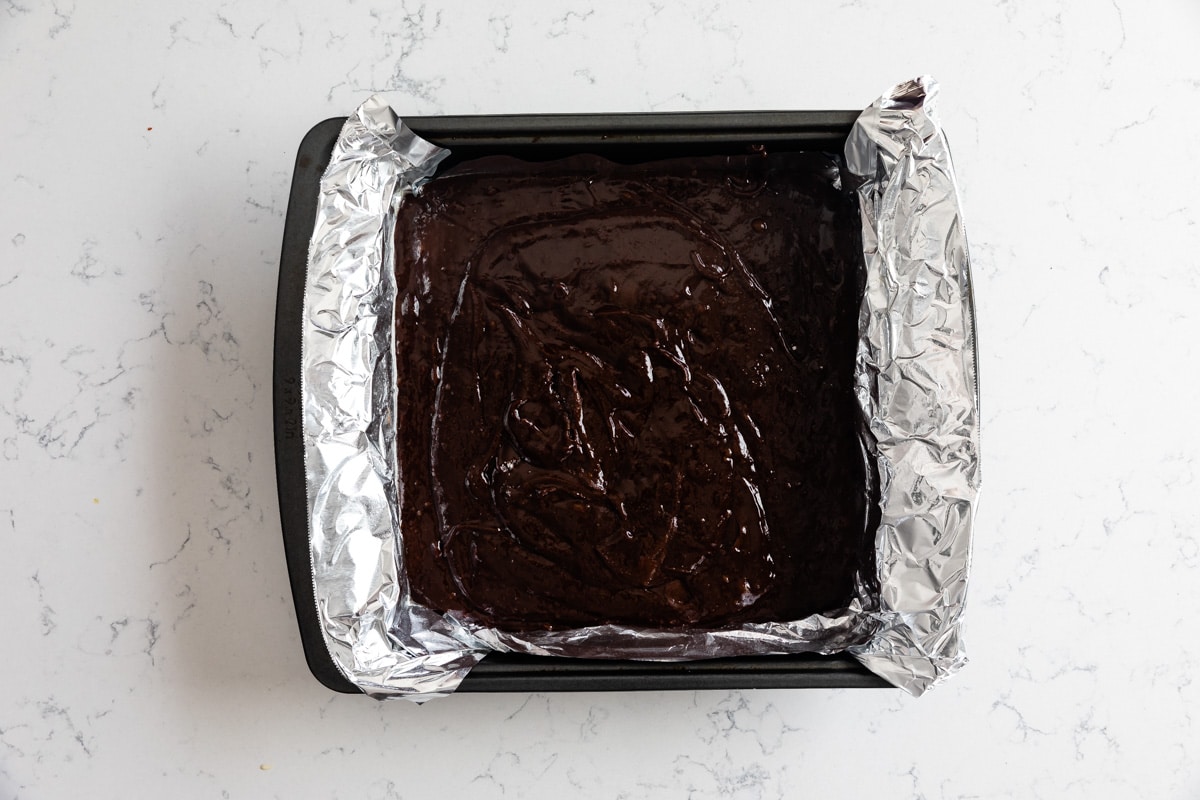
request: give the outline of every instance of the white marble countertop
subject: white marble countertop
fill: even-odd
[[[716,3],[490,3],[162,3],[0,0],[0,477],[0,601],[8,621],[0,665],[0,798],[127,797],[331,798],[508,797],[1196,798],[1200,793],[1200,529],[1192,408],[1200,337],[1196,131],[1200,130],[1200,7],[1186,0],[1133,3]],[[941,115],[954,147],[971,237],[980,321],[984,471],[967,636],[973,664],[921,700],[884,690],[458,696],[419,707],[330,694],[309,675],[301,655],[280,540],[273,462],[270,375],[277,261],[295,150],[307,128],[381,91],[401,113],[861,108],[891,84],[927,72],[942,82]]]

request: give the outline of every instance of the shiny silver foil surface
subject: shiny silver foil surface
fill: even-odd
[[[396,480],[394,411],[396,377],[391,343],[395,293],[392,246],[396,206],[431,176],[446,152],[414,136],[381,100],[372,97],[347,120],[323,177],[307,275],[303,340],[304,428],[314,590],[325,641],[333,660],[349,680],[371,696],[425,700],[451,691],[488,651],[670,661],[740,655],[851,651],[875,672],[916,694],[963,662],[957,633],[977,475],[971,321],[966,279],[966,254],[945,141],[921,106],[932,84],[918,82],[893,91],[860,118],[846,153],[862,182],[864,240],[870,276],[863,307],[858,375],[859,396],[870,430],[869,455],[877,465],[883,491],[883,521],[877,538],[879,597],[867,575],[850,607],[796,621],[752,624],[725,630],[664,631],[610,626],[518,634],[480,627],[414,603],[407,589],[397,509],[404,492]],[[953,229],[912,219],[934,207]],[[971,446],[969,458],[954,437],[963,434]],[[944,248],[927,254],[936,231]]]
[[[860,340],[856,370],[858,398],[870,431],[880,486],[881,519],[876,538],[880,627],[869,641],[848,650],[876,674],[917,696],[966,664],[961,628],[971,553],[971,529],[980,484],[979,415],[974,314],[965,231],[949,149],[934,110],[938,84],[926,77],[897,85],[861,115],[846,143],[847,169],[863,182],[858,186],[867,282],[860,313]]]
[[[393,497],[397,494],[392,414],[394,386],[391,349],[394,284],[389,224],[394,202],[430,176],[446,152],[412,135],[384,102],[372,97],[346,121],[322,179],[306,279],[302,341],[302,393],[310,546],[315,596],[326,645],[335,664],[360,690],[378,696],[405,694],[422,699],[452,691],[485,651],[455,626],[407,603]]]

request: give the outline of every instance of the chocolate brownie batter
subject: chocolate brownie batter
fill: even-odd
[[[506,630],[558,629],[610,623],[656,628],[711,627],[800,618],[846,605],[865,552],[866,483],[853,387],[861,254],[856,207],[839,183],[839,157],[820,153],[768,153],[623,164],[588,155],[540,164],[494,157],[463,162],[401,203],[396,230],[398,431],[404,566],[416,601]]]

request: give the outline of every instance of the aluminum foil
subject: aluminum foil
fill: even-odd
[[[878,576],[861,576],[857,598],[847,607],[798,621],[744,625],[735,629],[679,632],[609,626],[519,634],[479,627],[413,602],[405,578],[397,508],[404,489],[398,484],[394,442],[395,370],[391,342],[396,289],[391,264],[396,205],[428,179],[447,153],[413,135],[382,100],[372,97],[347,120],[323,177],[306,281],[303,341],[304,432],[314,590],[326,646],[347,679],[372,696],[425,700],[451,691],[488,651],[669,661],[751,654],[850,651],[881,676],[917,694],[963,663],[958,630],[969,552],[969,527],[978,480],[972,334],[965,245],[944,137],[927,112],[934,84],[926,80],[902,85],[864,112],[846,148],[851,170],[860,177],[868,287],[862,310],[857,389],[870,432],[867,448],[880,473],[882,517],[877,539]]]
[[[302,393],[310,546],[315,596],[324,639],[334,663],[350,681],[369,694],[383,696],[399,693],[426,699],[452,690],[485,653],[479,643],[407,600],[393,499],[397,491],[391,411],[394,381],[390,348],[394,287],[389,221],[395,201],[427,179],[447,153],[410,133],[383,101],[373,97],[347,119],[322,179],[306,280],[302,340]]]
[[[845,146],[848,170],[858,178],[867,284],[860,312],[860,340],[856,370],[858,398],[871,433],[880,486],[881,521],[876,536],[880,627],[869,642],[848,649],[869,669],[917,696],[966,664],[961,628],[971,553],[971,528],[980,484],[979,411],[975,326],[966,237],[948,145],[934,112],[938,84],[925,76],[896,86],[860,116]]]

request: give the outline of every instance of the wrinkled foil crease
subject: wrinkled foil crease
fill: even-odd
[[[980,483],[979,442],[979,405],[974,314],[966,237],[948,143],[935,114],[937,83],[924,77],[896,86],[859,117],[845,147],[848,170],[857,177],[867,281],[861,309],[856,392],[872,437],[871,447],[879,476],[881,519],[876,538],[880,628],[868,642],[848,648],[870,670],[917,696],[966,664],[961,628],[971,554],[971,529]]]
[[[905,111],[888,98],[865,112],[855,130],[864,202],[864,233],[868,224],[866,198],[888,197],[889,164],[905,164],[910,149],[944,169],[945,181],[924,181],[950,193],[871,202],[891,210],[878,216],[888,233],[865,236],[869,267],[884,270],[920,257],[912,243],[895,240],[918,205],[945,203],[956,228],[937,241],[961,247],[955,260],[947,250],[923,262],[922,288],[872,276],[863,310],[864,340],[860,348],[858,391],[870,428],[867,446],[882,478],[883,520],[877,541],[882,598],[861,579],[857,598],[846,608],[792,622],[749,624],[730,630],[662,631],[607,625],[572,630],[514,633],[480,627],[413,602],[405,579],[396,500],[403,502],[403,487],[397,483],[394,434],[395,379],[391,332],[396,289],[391,264],[396,204],[430,177],[447,152],[414,136],[381,100],[373,97],[347,119],[322,181],[306,286],[303,355],[306,466],[314,590],[326,644],[341,672],[368,695],[424,700],[451,692],[488,651],[668,661],[755,654],[851,651],[875,672],[916,694],[963,662],[956,628],[966,570],[967,533],[974,497],[943,485],[967,465],[976,476],[974,454],[949,456],[930,444],[952,416],[974,431],[975,397],[952,399],[969,407],[969,426],[941,394],[965,388],[954,366],[965,367],[969,321],[965,250],[944,140],[932,122],[912,123],[940,141],[944,162],[923,148],[888,147],[883,158],[884,124],[903,132]],[[929,330],[922,339],[890,327],[912,319]],[[940,282],[951,281],[959,293],[931,298],[934,272]],[[929,365],[896,364],[919,350],[930,355]],[[904,250],[904,258],[882,255],[878,243]],[[926,118],[908,91],[908,116]],[[934,335],[946,354],[928,350]],[[878,121],[871,133],[863,125],[873,114]],[[917,438],[934,452],[918,452]],[[949,545],[941,536],[954,528]],[[912,232],[926,234],[923,221]]]

